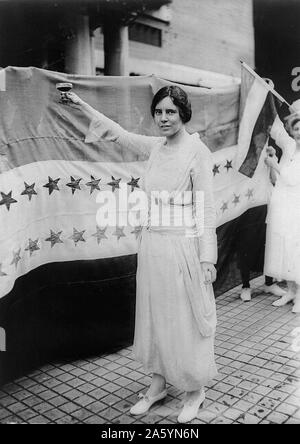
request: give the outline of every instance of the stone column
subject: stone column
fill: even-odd
[[[65,45],[65,72],[72,74],[91,75],[95,75],[95,68],[93,65],[92,42],[89,23],[89,16],[81,14],[72,14],[72,20],[69,20],[70,32],[70,36]]]
[[[118,76],[125,76],[129,75],[128,58],[129,60],[129,48],[128,27],[126,26],[118,25],[112,22],[108,22],[103,25],[104,42],[105,64],[105,75]]]

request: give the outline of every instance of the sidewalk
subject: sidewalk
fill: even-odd
[[[218,325],[216,340],[216,353],[219,375],[207,389],[204,407],[199,410],[198,419],[194,420],[193,424],[214,423],[228,424],[233,423],[278,423],[300,424],[300,352],[293,351],[291,331],[300,326],[300,316],[291,313],[291,305],[279,308],[272,307],[272,302],[277,298],[260,290],[264,279],[259,278],[251,282],[255,290],[251,302],[244,303],[238,298],[238,288],[229,291],[217,298]],[[45,366],[1,388],[0,393],[0,423],[78,423],[101,424],[175,424],[182,404],[183,393],[170,386],[166,400],[162,403],[154,405],[146,416],[134,417],[129,415],[130,406],[137,401],[137,393],[145,392],[151,378],[144,374],[141,366],[132,359],[130,347],[113,354],[68,363],[56,362]],[[297,346],[300,348],[300,337]]]

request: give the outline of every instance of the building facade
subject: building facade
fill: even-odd
[[[129,37],[127,69],[126,74],[137,75],[155,74],[173,81],[192,84],[208,84],[235,81],[229,77],[235,78],[240,77],[240,59],[254,67],[254,40],[253,7],[252,0],[172,0],[171,4],[163,6],[157,11],[150,11],[139,18],[129,26]],[[95,39],[95,60],[97,72],[102,74],[104,70],[104,42],[102,30],[99,28],[94,31]]]
[[[153,74],[169,80],[187,84],[207,86],[224,84],[237,81],[236,78],[240,76],[240,59],[254,66],[253,0],[71,0],[38,0],[0,0],[0,66],[32,66],[75,74],[142,75]],[[141,4],[148,5],[141,9]],[[155,9],[150,10],[149,5]]]

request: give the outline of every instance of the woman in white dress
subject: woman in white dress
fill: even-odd
[[[267,157],[265,161],[267,165],[273,168],[278,175],[275,187],[273,189],[268,211],[267,220],[267,231],[265,265],[265,273],[279,280],[286,280],[288,284],[288,292],[272,304],[275,306],[282,306],[289,302],[294,301],[292,312],[296,313],[300,313],[300,111],[289,115],[287,125],[290,135],[288,134],[278,116],[277,116],[271,131],[271,137],[274,138],[277,144],[283,151],[283,156],[279,165],[276,156],[272,155]],[[299,104],[299,100],[292,105],[294,109]]]
[[[94,109],[73,93],[66,93],[66,97],[79,107],[92,120],[85,142],[94,142],[102,138],[118,143],[123,149],[144,150],[150,153],[143,181],[143,187],[150,201],[152,191],[166,191],[175,198],[161,198],[160,204],[166,209],[180,209],[184,216],[179,226],[172,210],[170,223],[162,225],[153,224],[152,212],[157,210],[151,204],[147,226],[142,230],[138,251],[137,287],[135,332],[133,352],[136,358],[152,376],[152,382],[147,392],[129,411],[134,415],[145,414],[153,404],[167,396],[166,381],[186,392],[184,406],[178,418],[178,422],[189,422],[197,416],[197,412],[205,397],[204,386],[217,375],[214,354],[214,340],[216,324],[216,311],[212,283],[216,277],[215,264],[217,259],[212,164],[210,151],[200,140],[198,134],[190,135],[184,127],[191,117],[191,106],[186,93],[178,86],[168,86],[159,90],[152,100],[151,113],[162,137],[150,137],[130,133]],[[182,196],[186,191],[185,200],[176,205],[176,197]],[[202,213],[199,218],[197,209],[202,204]]]

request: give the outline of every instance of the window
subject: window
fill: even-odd
[[[130,40],[139,42],[159,47],[163,46],[162,45],[162,30],[151,26],[135,22],[129,28],[129,38]]]

